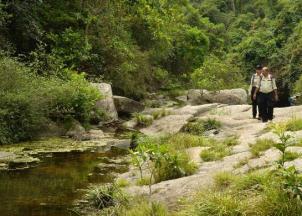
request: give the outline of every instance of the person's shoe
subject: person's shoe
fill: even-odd
[[[263,124],[264,123],[268,122],[268,120],[262,120]]]
[[[256,118],[259,120],[262,120],[262,118],[260,117]]]

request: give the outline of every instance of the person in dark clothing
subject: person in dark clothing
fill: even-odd
[[[257,87],[253,96],[253,99],[257,99],[261,115],[262,121],[266,123],[269,119],[270,121],[273,119],[273,115],[274,103],[279,100],[278,99],[277,88],[275,80],[271,74],[269,74],[269,69],[265,66],[262,71],[262,75],[257,83]]]
[[[257,95],[259,94],[256,94],[256,99],[253,98],[255,92],[257,87],[257,83],[259,82],[261,76],[262,70],[262,66],[258,65],[257,65],[256,69],[256,73],[252,75],[251,81],[250,84],[249,92],[251,95],[252,106],[252,110],[253,118],[256,118],[257,116],[257,108],[258,110],[258,117],[259,121],[261,119],[261,115],[259,107],[257,101]]]

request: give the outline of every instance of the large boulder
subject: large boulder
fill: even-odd
[[[89,140],[90,138],[89,134],[88,134],[83,126],[77,121],[73,121],[71,126],[69,130],[67,131],[66,136],[68,136],[70,138],[77,140],[81,140],[81,141],[85,140]]]
[[[100,92],[103,97],[101,100],[97,101],[96,106],[96,108],[101,110],[105,111],[108,118],[113,121],[118,120],[118,114],[114,103],[111,85],[106,83],[93,83],[92,85],[96,87]]]
[[[243,89],[238,88],[240,89],[232,89],[216,91],[210,91],[199,89],[192,89],[188,91],[188,102],[192,105],[200,105],[210,103],[218,103],[232,105],[242,104],[246,104],[247,102],[247,92]]]
[[[138,112],[142,112],[144,109],[145,108],[144,105],[139,102],[136,101],[125,97],[119,96],[113,96],[115,106],[118,113],[125,114],[130,114]]]

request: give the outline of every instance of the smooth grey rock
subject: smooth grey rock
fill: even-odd
[[[126,139],[124,140],[114,140],[110,141],[107,143],[109,147],[113,147],[121,149],[129,149],[130,147],[131,140],[130,139]]]
[[[14,159],[18,156],[16,154],[9,152],[0,152],[0,162],[6,162]]]
[[[247,102],[247,94],[245,90],[243,89],[231,89],[216,91],[209,91],[201,89],[192,89],[188,91],[188,95],[187,96],[189,104],[194,105],[198,105],[210,103],[218,103],[231,105],[242,104],[246,104]]]
[[[97,140],[101,139],[105,137],[104,134],[105,133],[101,130],[100,129],[96,130],[92,129],[94,130],[89,130],[88,134],[90,139],[93,140]]]
[[[68,136],[70,138],[77,140],[89,140],[90,138],[88,134],[87,134],[85,129],[78,121],[74,121],[72,124],[71,128],[67,131],[66,136]]]
[[[120,96],[113,96],[115,106],[118,113],[130,114],[138,112],[142,112],[144,109],[144,105],[139,102],[136,101],[132,99]]]
[[[109,117],[109,120],[116,121],[114,120],[118,120],[118,113],[117,113],[113,98],[112,89],[110,84],[104,83],[92,83],[92,85],[98,89],[103,98],[96,103],[96,108],[106,112],[107,117]]]

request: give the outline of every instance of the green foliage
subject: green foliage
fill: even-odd
[[[222,189],[229,187],[233,182],[234,181],[236,177],[232,174],[227,172],[223,172],[221,173],[217,173],[214,177],[215,187],[221,190]]]
[[[141,197],[136,197],[131,200],[130,204],[125,206],[121,206],[113,211],[116,214],[112,214],[112,210],[109,214],[104,214],[107,215],[127,216],[166,216],[168,215],[168,211],[165,206],[159,203],[153,202],[150,203],[149,201],[145,200],[145,198]]]
[[[197,167],[189,158],[185,152],[173,149],[173,145],[169,145],[166,143],[172,141],[168,139],[157,139],[149,137],[146,137],[139,140],[138,145],[135,151],[131,151],[132,160],[132,164],[138,168],[140,173],[140,177],[139,184],[146,184],[146,179],[150,181],[148,182],[150,195],[151,193],[151,187],[154,182],[158,182],[166,180],[173,179],[193,174],[196,171]],[[143,176],[143,169],[146,169],[147,176]]]
[[[199,68],[194,71],[191,75],[191,79],[195,87],[210,90],[217,90],[234,88],[238,87],[242,87],[243,83],[243,78],[240,72],[239,68],[233,65],[227,60],[221,60],[214,56],[210,56],[206,58],[206,59],[203,65]]]
[[[260,153],[271,148],[275,145],[275,142],[273,140],[269,139],[258,139],[255,144],[250,144],[251,150],[251,154],[252,152],[253,156],[258,157],[260,156]]]
[[[287,161],[292,161],[300,157],[302,155],[300,153],[287,151],[285,153],[284,160]]]
[[[294,118],[290,119],[290,120],[286,122],[286,130],[291,131],[297,131],[302,130],[302,119],[298,118]]]
[[[196,172],[197,168],[196,164],[191,161],[190,160],[187,154],[177,152],[179,153],[169,154],[165,154],[163,159],[161,159],[161,160],[156,168],[155,177],[154,175],[155,182],[159,182],[167,180],[173,179],[194,174]]]
[[[192,121],[188,123],[184,126],[182,130],[187,133],[189,133],[195,135],[203,135],[204,133],[204,132],[215,129],[220,129],[222,125],[221,124],[220,122],[215,119],[210,119],[210,118],[206,120],[200,120]]]
[[[181,151],[183,150],[191,147],[206,146],[210,145],[211,142],[213,142],[213,140],[200,136],[184,133],[177,133],[179,134],[172,135],[166,139],[165,143],[170,146],[168,148]]]
[[[274,132],[278,137],[280,141],[281,142],[276,143],[275,146],[281,153],[281,158],[278,162],[280,168],[284,168],[285,158],[286,149],[293,144],[291,141],[292,137],[291,135],[287,133],[287,124],[285,123],[278,123],[280,124],[275,124],[272,126],[273,130],[273,134]]]
[[[293,166],[292,166],[288,168],[284,168],[280,170],[279,175],[281,175],[282,179],[282,183],[283,189],[291,198],[297,198],[301,203],[302,193],[302,176],[298,174],[298,173],[295,167]]]
[[[89,203],[94,207],[98,209],[102,209],[107,208],[111,206],[114,206],[124,204],[128,202],[128,198],[127,197],[125,193],[124,195],[123,191],[115,185],[110,184],[108,185],[96,186],[96,187],[89,189],[87,195],[86,193],[86,198]]]
[[[212,161],[219,160],[231,154],[232,146],[237,145],[238,143],[237,137],[231,137],[224,140],[213,140],[208,147],[210,147],[208,149],[204,150],[200,153],[200,157],[205,161]]]
[[[146,127],[151,125],[152,124],[154,119],[153,116],[146,115],[139,113],[134,113],[133,115],[138,125],[138,126],[142,127]]]
[[[231,149],[226,147],[225,145],[220,144],[216,144],[216,145],[209,148],[209,149],[204,150],[200,153],[200,157],[204,160],[202,161],[212,161],[219,160],[231,154]]]
[[[69,80],[64,80],[54,77],[42,77],[37,75],[24,65],[11,58],[5,57],[0,59],[0,114],[1,121],[0,126],[0,144],[17,142],[29,139],[33,137],[47,124],[49,120],[59,121],[63,121],[73,118],[83,123],[89,122],[96,100],[100,98],[98,91],[91,86],[84,78],[84,74],[77,74],[74,72],[66,70],[65,73]]]
[[[162,109],[160,109],[152,113],[152,115],[155,120],[166,116],[171,114],[172,113],[164,108]]]
[[[52,54],[63,61],[67,66],[72,67],[79,68],[79,66],[84,62],[86,62],[91,59],[90,52],[92,48],[91,46],[85,38],[84,34],[80,32],[72,30],[71,28],[67,28],[67,29],[63,31],[60,35],[55,34],[51,34],[47,37],[53,42]]]
[[[263,173],[259,172],[255,172],[245,175],[239,176],[223,175],[222,187],[215,188],[201,191],[194,199],[190,199],[190,201],[184,210],[177,214],[183,216],[211,215],[215,216],[230,215],[257,215],[261,216],[272,215],[299,215],[302,209],[302,202],[288,195],[280,186],[282,184],[282,180],[278,177],[271,178],[271,173],[267,172]],[[224,185],[225,181],[228,183]]]
[[[115,181],[115,185],[119,188],[126,187],[130,185],[129,181],[128,180],[123,178],[120,178]]]

